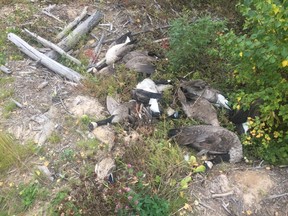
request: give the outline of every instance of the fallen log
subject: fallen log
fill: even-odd
[[[87,15],[87,7],[88,9],[87,5],[83,10],[81,14],[77,17],[70,23],[56,36],[56,40],[60,40],[61,39],[73,28]]]
[[[41,53],[33,47],[16,35],[12,33],[8,33],[8,39],[16,45],[20,50],[31,58],[38,62],[39,62],[51,70],[60,75],[70,80],[75,82],[79,82],[83,77],[82,75],[71,69],[59,63],[48,57],[44,54]]]
[[[46,47],[48,47],[54,50],[61,55],[70,60],[79,65],[81,65],[81,62],[77,59],[67,53],[55,44],[45,39],[34,33],[29,31],[30,30],[24,29],[25,32],[36,40],[40,43]]]
[[[88,18],[79,25],[66,37],[60,41],[57,45],[61,48],[66,52],[67,52],[74,47],[83,36],[84,35],[90,30],[96,26],[100,21],[102,17],[103,16],[101,12],[97,11],[94,13]],[[53,59],[57,59],[59,55],[56,51],[51,51],[47,53],[47,56]]]

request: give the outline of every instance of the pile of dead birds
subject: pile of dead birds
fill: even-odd
[[[217,109],[226,109],[229,114],[233,113],[231,120],[241,127],[242,133],[247,131],[247,126],[245,123],[249,114],[240,110],[235,114],[231,109],[228,101],[219,90],[213,88],[205,81],[199,79],[195,80],[180,80],[180,84],[176,86],[178,101],[182,104],[182,109],[187,117],[204,123],[201,125],[185,126],[169,130],[168,137],[173,139],[180,145],[190,146],[199,151],[199,155],[207,154],[215,157],[204,164],[211,169],[211,165],[223,161],[227,161],[231,163],[240,162],[243,156],[242,145],[236,134],[220,126],[218,119]],[[89,70],[94,72],[96,76],[105,74],[109,75],[114,73],[116,63],[123,63],[127,69],[143,74],[146,78],[139,82],[132,91],[132,100],[121,104],[117,102],[114,98],[108,96],[106,102],[107,108],[110,114],[109,118],[96,122],[91,122],[88,129],[92,130],[96,127],[112,123],[119,123],[127,121],[133,124],[140,120],[147,123],[151,122],[153,118],[157,118],[161,115],[167,115],[173,118],[178,118],[178,112],[170,108],[168,109],[167,113],[163,114],[159,107],[159,101],[161,100],[163,91],[169,88],[172,88],[174,83],[169,80],[162,80],[158,81],[152,80],[150,75],[154,73],[156,68],[154,64],[157,59],[157,57],[148,54],[150,52],[134,50],[136,41],[131,38],[131,33],[129,32],[116,40],[110,47],[106,53],[105,58],[96,65],[91,66]]]

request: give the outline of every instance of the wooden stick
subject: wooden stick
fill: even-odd
[[[161,39],[155,40],[152,42],[157,43],[169,40],[169,37],[166,37]]]
[[[219,194],[212,194],[211,198],[212,196],[212,198],[216,198],[228,196],[234,194],[234,192],[232,191],[230,191],[225,193]]]
[[[103,16],[101,12],[97,11],[94,13],[88,18],[79,25],[66,37],[60,41],[57,45],[61,48],[66,52],[67,52],[74,47],[83,36],[84,35],[91,29],[93,28],[99,23]],[[53,59],[57,59],[59,55],[56,51],[51,51],[49,52],[48,52],[47,56]]]
[[[20,50],[31,58],[38,62],[39,62],[51,70],[60,75],[67,78],[68,79],[75,82],[79,82],[83,77],[82,75],[71,69],[51,59],[44,54],[41,53],[26,42],[16,35],[12,33],[8,33],[8,39],[16,45]]]
[[[103,39],[104,41],[105,35],[106,34],[102,33],[101,38],[100,38],[98,43],[94,50],[95,56],[96,57],[98,57],[101,50]]]
[[[288,193],[284,193],[282,194],[276,195],[272,195],[265,199],[273,199],[285,196],[288,196]]]
[[[59,19],[59,18],[54,15],[50,13],[50,10],[54,8],[56,5],[55,3],[54,5],[50,5],[47,7],[42,9],[42,12],[48,16],[52,17],[53,18],[62,23],[63,23],[65,22]]]
[[[81,14],[77,17],[70,23],[65,27],[64,28],[56,37],[56,40],[60,40],[62,38],[73,28],[87,15],[87,7],[88,9],[87,5],[83,10]]]
[[[34,33],[33,33],[26,29],[24,29],[25,32],[34,38],[40,43],[42,44],[46,47],[48,47],[54,50],[58,53],[62,55],[68,59],[72,61],[78,65],[81,65],[81,62],[77,59],[67,53],[62,49],[55,44],[45,39]]]
[[[17,107],[22,108],[23,108],[23,105],[17,101],[12,98],[11,97],[11,101],[15,103]]]

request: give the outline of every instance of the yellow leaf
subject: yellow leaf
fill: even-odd
[[[247,215],[251,215],[252,213],[252,211],[248,210],[246,212]]]
[[[282,63],[282,67],[284,67],[288,66],[288,60],[283,60]]]
[[[275,14],[276,14],[280,11],[279,6],[278,8],[276,4],[274,4],[272,5],[272,9],[274,13]]]
[[[3,186],[4,182],[0,182],[0,187]]]
[[[14,185],[14,183],[12,182],[8,184],[10,185],[8,186],[13,187]]]
[[[186,210],[191,211],[192,211],[192,206],[186,203],[185,204],[183,208]]]
[[[190,165],[194,165],[197,164],[197,161],[195,156],[190,156],[189,161],[188,161]]]
[[[36,173],[39,177],[41,173],[39,170],[36,170]]]
[[[184,196],[184,192],[182,191],[180,191],[179,195],[182,199]]]
[[[240,52],[239,55],[241,58],[243,56],[243,52]]]
[[[40,160],[41,161],[45,160],[45,157],[41,157],[39,158]]]
[[[49,161],[45,161],[44,164],[44,166],[48,167],[46,166],[48,166],[50,162]]]

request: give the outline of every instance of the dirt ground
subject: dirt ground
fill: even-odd
[[[85,114],[99,118],[103,118],[106,114],[105,106],[95,98],[83,93],[81,85],[76,85],[62,78],[40,65],[25,57],[22,61],[9,61],[6,66],[13,72],[10,76],[1,72],[0,77],[11,76],[16,80],[11,84],[15,92],[13,98],[22,104],[22,108],[16,109],[8,119],[1,117],[1,127],[5,128],[24,144],[32,140],[40,146],[44,145],[47,152],[45,160],[49,162],[48,169],[54,174],[66,172],[66,175],[77,177],[83,163],[68,165],[59,167],[57,161],[65,149],[74,148],[76,143],[83,137],[87,139],[94,135],[103,142],[107,142],[113,145],[113,131],[103,135],[103,131],[95,135],[84,129],[75,134],[75,130],[79,125],[78,120]],[[288,216],[288,168],[282,168],[265,165],[259,162],[249,166],[243,162],[235,165],[227,164],[216,165],[207,175],[196,175],[191,186],[191,199],[195,201],[189,204],[193,207],[193,215],[247,215]],[[112,38],[123,31],[142,31],[148,28],[155,27],[155,23],[163,26],[167,24],[167,20],[160,21],[153,17],[145,16],[136,8],[130,7],[126,10],[121,7],[101,7],[105,17],[101,23],[113,23],[114,31],[110,32]],[[77,16],[85,5],[78,5],[74,2],[64,5],[57,5],[53,13],[61,19],[70,21]],[[35,167],[44,163],[40,158],[35,157],[28,163],[30,172],[24,174],[17,171],[11,172],[4,181],[17,183],[21,181],[28,181]],[[56,145],[47,144],[47,139],[54,131],[61,135],[61,142]],[[102,31],[109,31],[104,26],[92,31],[99,37]],[[0,9],[0,14],[11,13],[11,7],[6,6]],[[98,5],[88,5],[90,11],[96,9]],[[55,188],[59,188],[65,184],[55,183]],[[108,151],[104,150],[98,158],[102,157]],[[107,47],[103,46],[102,55]],[[3,109],[0,108],[0,115]],[[129,25],[126,20],[130,20]]]

